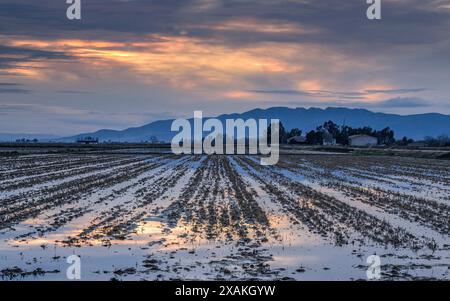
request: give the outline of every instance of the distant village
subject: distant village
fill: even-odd
[[[415,141],[411,138],[405,137],[399,140],[395,140],[395,132],[388,127],[381,130],[375,130],[370,127],[353,128],[349,126],[339,126],[332,121],[328,121],[314,129],[304,134],[302,130],[295,128],[287,132],[282,124],[280,124],[280,144],[318,145],[331,146],[335,145],[363,147],[380,146],[391,146],[430,147],[445,147],[450,146],[450,138],[446,135],[442,135],[436,138],[431,137],[427,137],[422,141]],[[267,132],[269,137],[271,130],[269,125]]]
[[[298,128],[294,128],[289,131],[286,130],[282,123],[280,123],[280,144],[303,145],[343,146],[365,147],[382,146],[396,146],[419,147],[450,147],[450,139],[447,135],[443,135],[436,137],[426,137],[420,141],[415,141],[411,138],[405,137],[401,139],[395,139],[395,132],[388,127],[381,130],[375,130],[368,126],[356,128],[348,126],[339,126],[332,121],[328,121],[314,129],[305,133]],[[102,143],[109,144],[117,143],[110,140],[101,141],[98,137],[85,136],[77,139],[76,143],[79,144],[89,145]],[[150,144],[163,144],[167,142],[158,140],[157,136],[150,136],[147,140],[139,142]],[[15,143],[39,143],[39,139],[16,139]],[[269,126],[267,130],[268,141],[271,142],[271,127]]]

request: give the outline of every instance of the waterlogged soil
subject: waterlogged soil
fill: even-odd
[[[39,154],[0,158],[0,280],[67,280],[68,256],[79,255],[81,280],[360,280],[375,275],[385,280],[436,279],[450,281],[450,162],[441,160],[329,154],[282,156],[277,166],[261,166],[257,156],[178,156],[167,154]],[[381,266],[375,273],[367,259],[372,255],[379,255]]]

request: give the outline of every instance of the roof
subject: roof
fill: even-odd
[[[289,137],[288,142],[294,141],[297,142],[306,142],[306,137],[300,136],[295,136],[290,138]]]
[[[368,135],[362,134],[357,134],[359,135],[355,135],[349,136],[349,139],[359,138],[362,137],[360,138],[364,137],[367,137],[375,139],[377,139],[376,137]]]

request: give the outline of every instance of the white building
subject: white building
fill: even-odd
[[[374,146],[378,145],[378,139],[375,137],[367,135],[354,135],[349,137],[349,144],[352,146]]]
[[[287,140],[288,144],[302,144],[306,143],[307,140],[306,137],[302,136],[296,136],[292,137],[288,139]]]

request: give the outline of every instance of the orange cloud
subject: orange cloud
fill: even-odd
[[[228,91],[230,92],[226,92],[224,95],[226,98],[239,99],[251,98],[253,94],[249,92],[243,91]]]
[[[301,81],[298,85],[299,90],[306,91],[322,90],[324,89],[322,84],[321,84],[319,80],[315,79],[311,79],[313,80],[305,80]]]
[[[285,21],[281,22],[269,21],[262,21],[257,19],[247,18],[241,18],[237,19],[234,19],[219,23],[206,25],[195,25],[190,28],[201,28],[210,29],[218,31],[230,31],[249,32],[272,33],[276,33],[280,34],[284,33],[299,34],[313,34],[318,33],[321,31],[319,28],[315,28],[303,26],[298,25],[297,23],[293,23]]]
[[[356,69],[365,70],[374,63],[367,60],[359,60],[343,52],[337,52],[313,43],[287,43],[265,42],[235,46],[214,40],[180,36],[147,35],[138,41],[117,42],[113,41],[65,39],[57,40],[45,40],[31,39],[23,36],[7,37],[0,36],[0,43],[12,47],[20,47],[38,50],[57,51],[65,54],[71,59],[49,60],[39,59],[14,68],[16,73],[38,81],[62,82],[91,79],[123,83],[127,80],[145,84],[168,85],[177,90],[198,90],[208,91],[210,99],[225,97],[236,99],[253,99],[255,95],[244,90],[259,89],[261,80],[269,85],[305,91],[357,88],[347,85],[343,87],[339,79],[346,72],[352,72]],[[300,29],[290,24],[277,28],[270,24],[260,24],[253,20],[235,20],[221,24],[225,30],[247,26],[251,28],[256,27],[263,31],[294,31]],[[366,88],[381,88],[380,85]]]
[[[390,85],[384,84],[371,84],[369,85],[364,85],[361,90],[364,91],[384,91],[394,89],[394,87]],[[365,96],[365,100],[369,103],[374,103],[378,101],[387,99],[388,98],[393,96],[388,94],[382,93],[370,93]]]
[[[67,40],[48,41],[24,39],[0,39],[5,44],[11,46],[45,50],[57,50],[77,59],[73,63],[84,64],[85,68],[92,69],[105,69],[116,68],[138,76],[144,80],[164,79],[178,86],[193,86],[196,80],[198,84],[209,83],[224,83],[231,82],[242,76],[262,74],[291,73],[297,71],[298,67],[291,65],[281,57],[276,57],[277,46],[268,44],[237,48],[187,37],[172,37],[154,36],[148,41],[142,41],[138,43],[124,43],[101,41]],[[61,69],[55,68],[41,70],[42,73]],[[189,85],[184,85],[184,81],[190,81]],[[118,75],[114,72],[113,77]],[[44,78],[44,74],[39,74]]]

